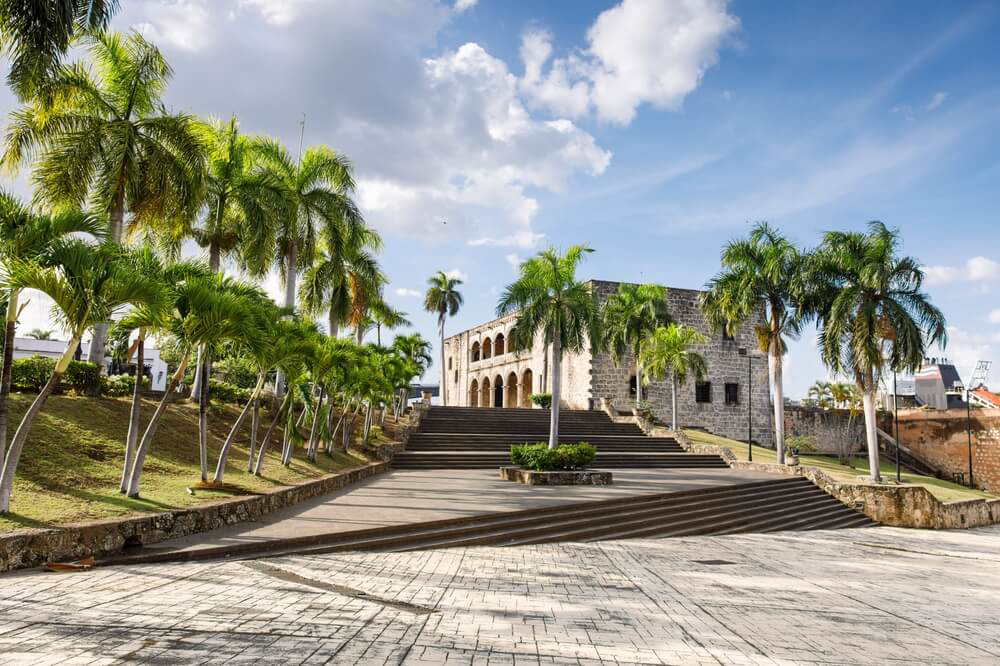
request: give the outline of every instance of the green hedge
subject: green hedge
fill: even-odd
[[[252,389],[243,388],[224,382],[213,379],[209,382],[210,400],[229,403],[244,404],[249,400],[252,393]]]
[[[582,442],[575,444],[562,444],[554,449],[549,449],[547,444],[543,443],[516,445],[511,448],[511,462],[523,468],[539,471],[574,470],[586,468],[594,459],[596,455],[596,448],[588,443]]]
[[[14,390],[37,393],[44,387],[56,365],[55,359],[35,355],[29,358],[19,359],[14,361],[11,367],[12,386]],[[80,361],[70,361],[61,383],[63,388],[71,388],[78,392],[82,392],[96,384],[100,379],[100,370],[97,364]]]

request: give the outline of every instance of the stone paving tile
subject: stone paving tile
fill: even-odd
[[[238,561],[102,569],[69,575],[33,573],[0,577],[0,664],[327,664],[713,664],[717,665],[854,664],[998,664],[1000,654],[1000,528],[942,532],[875,528],[859,530],[527,546],[515,548],[468,548],[395,554],[377,553],[289,557],[266,560],[271,572]],[[331,590],[324,583],[363,591],[364,597]]]

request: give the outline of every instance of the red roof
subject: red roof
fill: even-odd
[[[993,393],[982,387],[978,387],[972,391],[976,396],[985,401],[992,404],[995,407],[1000,408],[1000,395]]]

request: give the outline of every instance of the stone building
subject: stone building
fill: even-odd
[[[752,377],[750,401],[754,441],[767,445],[773,443],[772,412],[767,360],[759,351],[753,327],[763,321],[763,311],[758,322],[749,322],[730,338],[709,328],[699,306],[700,291],[668,288],[668,309],[674,321],[697,330],[709,338],[709,343],[697,349],[707,360],[708,373],[703,382],[690,381],[677,390],[678,425],[692,427],[746,442],[748,429],[748,379]],[[447,367],[446,404],[458,406],[493,407],[531,407],[530,394],[549,391],[550,382],[545,380],[550,364],[541,337],[537,336],[531,349],[514,353],[507,348],[510,331],[516,321],[516,314],[485,323],[445,339],[445,362]],[[617,409],[628,410],[635,404],[636,381],[634,364],[623,358],[617,367],[608,352],[565,353],[562,362],[562,406],[575,409],[593,409],[599,406],[601,398],[609,398]],[[644,401],[658,418],[669,423],[671,412],[670,381],[655,381],[642,388]],[[590,281],[590,286],[600,306],[618,289],[620,282]]]

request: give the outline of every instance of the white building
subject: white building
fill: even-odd
[[[13,355],[14,360],[36,356],[57,359],[65,352],[68,342],[56,340],[39,340],[27,337],[15,337]],[[158,349],[151,347],[147,345],[144,349],[144,365],[147,375],[151,377],[151,383],[150,388],[155,391],[162,391],[166,389],[168,371],[166,362],[162,360]],[[89,361],[90,340],[84,340],[80,346],[80,360]],[[136,359],[134,354],[129,363],[135,363]],[[110,364],[110,358],[105,360]]]

